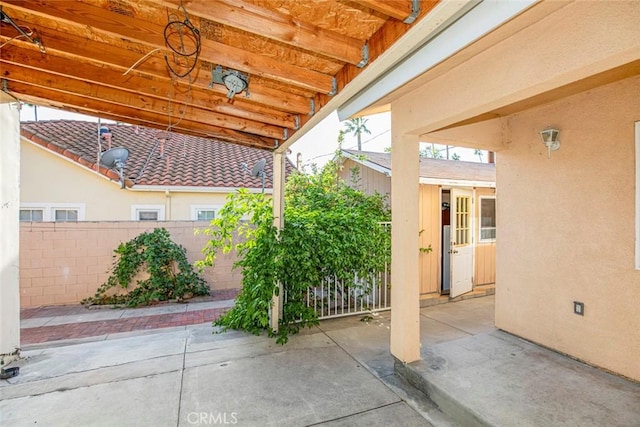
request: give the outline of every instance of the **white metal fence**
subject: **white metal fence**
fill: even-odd
[[[325,278],[319,286],[309,288],[306,294],[306,305],[314,309],[320,319],[323,319],[388,310],[391,308],[390,291],[390,277],[388,264],[384,271],[366,278],[360,278],[355,275],[352,280],[341,280],[335,276]]]
[[[307,306],[313,308],[318,315],[319,319],[323,319],[382,311],[391,309],[390,280],[390,266],[387,262],[383,271],[364,278],[358,277],[356,273],[348,280],[342,280],[334,275],[323,279],[319,286],[311,287],[307,290],[305,300]],[[391,228],[391,222],[379,223],[390,232]]]

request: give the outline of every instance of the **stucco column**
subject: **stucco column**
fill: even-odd
[[[392,139],[392,177],[391,181],[392,217],[391,304],[391,334],[390,347],[392,355],[402,362],[409,363],[420,359],[420,317],[419,292],[419,137],[411,135],[400,135],[394,132]],[[394,120],[392,111],[392,130]]]
[[[12,355],[20,345],[20,302],[19,279],[19,209],[20,199],[19,184],[20,162],[19,114],[17,103],[7,103],[0,98],[0,149],[2,153],[0,157],[0,233],[1,237],[0,242],[0,358],[5,364],[16,358]]]
[[[286,158],[284,153],[274,152],[273,157],[273,215],[274,219],[273,225],[280,231],[284,225],[284,195],[285,173],[285,164]],[[283,288],[281,283],[278,283],[278,291],[276,296],[274,293],[270,315],[270,326],[274,331],[278,329],[279,321],[282,316],[283,306]]]

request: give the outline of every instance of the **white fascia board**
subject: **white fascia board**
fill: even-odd
[[[193,186],[172,186],[140,185],[136,185],[127,189],[130,191],[163,192],[172,192],[207,193],[235,193],[240,187],[215,187]],[[250,188],[246,189],[251,193],[262,193],[262,188]],[[274,191],[270,188],[265,188],[265,194],[270,194]]]
[[[470,8],[477,4],[478,0],[446,0],[438,3],[426,16],[411,27],[394,45],[365,67],[365,69],[342,89],[338,94],[333,97],[295,133],[276,148],[275,152],[286,152],[289,147],[339,107],[358,94],[378,78],[386,73],[396,64],[440,30]]]
[[[355,162],[381,173],[387,176],[391,177],[391,170],[387,168],[377,164],[365,159],[360,158],[360,156],[354,155],[343,151],[343,156],[352,160]]]
[[[496,188],[495,182],[482,181],[460,180],[447,179],[431,178],[427,178],[421,177],[419,180],[419,184],[439,185],[447,187],[471,187],[492,188]]]
[[[443,30],[437,33],[433,32],[429,40],[391,70],[372,83],[338,108],[338,117],[342,121],[357,114],[374,103],[435,66],[490,32],[499,27],[539,1],[540,0],[484,0],[456,20]]]

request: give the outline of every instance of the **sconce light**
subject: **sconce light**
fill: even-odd
[[[549,159],[551,151],[558,150],[560,146],[559,135],[559,130],[551,128],[547,128],[540,132],[543,144],[547,147],[548,154]]]

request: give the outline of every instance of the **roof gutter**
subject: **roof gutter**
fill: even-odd
[[[453,15],[446,25],[441,25],[429,33],[422,44],[403,59],[395,64],[393,68],[381,75],[341,105],[338,109],[338,117],[342,122],[355,115],[453,55],[464,48],[502,25],[538,2],[540,0],[522,0],[516,1],[500,0],[469,1],[464,8],[459,9],[458,16]],[[435,8],[423,21],[430,17],[436,10]],[[450,3],[445,1],[438,5]]]
[[[495,188],[496,186],[495,182],[487,181],[465,180],[446,179],[434,178],[427,178],[421,177],[419,180],[419,184],[438,185],[446,187],[472,187],[491,188]]]
[[[275,152],[285,153],[289,147],[334,111],[357,95],[380,77],[386,74],[394,66],[426,41],[442,30],[446,26],[453,22],[477,4],[478,0],[449,0],[441,1],[422,19],[413,25],[391,48],[384,52],[372,62],[337,94],[330,99],[328,103],[309,119],[301,128],[275,149]]]
[[[181,186],[159,185],[136,185],[127,189],[130,191],[159,192],[164,192],[168,191],[173,192],[196,193],[232,193],[243,187],[217,187],[195,186]],[[262,188],[247,188],[249,193],[262,193]],[[269,188],[265,188],[265,194],[273,194],[273,189]]]

